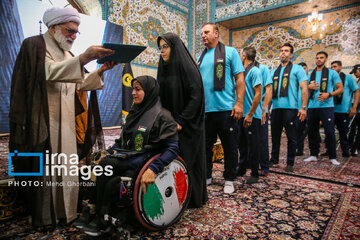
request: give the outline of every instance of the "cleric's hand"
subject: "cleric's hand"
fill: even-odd
[[[110,61],[108,62],[106,62],[100,66],[101,67],[97,70],[100,77],[101,75],[102,77],[102,74],[106,71],[111,69],[115,66],[119,64],[118,62]]]
[[[90,46],[89,49],[88,47],[84,53],[80,54],[79,59],[82,66],[93,60],[105,57],[111,55],[115,53],[115,51],[111,49],[104,48],[100,45],[96,45],[98,46]]]

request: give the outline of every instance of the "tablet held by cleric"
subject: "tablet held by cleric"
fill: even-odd
[[[102,47],[107,48],[115,50],[115,53],[109,56],[104,57],[97,60],[97,63],[101,64],[108,61],[113,61],[121,63],[129,63],[135,58],[143,51],[146,49],[146,46],[134,45],[119,44],[111,43],[104,43]]]

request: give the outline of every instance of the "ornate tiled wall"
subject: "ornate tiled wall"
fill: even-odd
[[[116,24],[123,26],[124,32],[124,43],[148,46],[146,50],[141,55],[135,59],[132,63],[144,65],[151,67],[156,67],[159,57],[156,40],[158,36],[167,32],[173,32],[179,35],[186,45],[188,45],[189,19],[189,7],[184,4],[190,4],[186,1],[179,1],[181,2],[167,0],[166,2],[154,0],[113,0],[108,6],[108,20]]]
[[[156,46],[156,37],[160,34],[169,31],[176,32],[187,45],[191,53],[195,58],[200,55],[203,48],[201,37],[201,25],[212,20],[213,0],[114,0],[75,0],[85,14],[94,15],[101,15],[103,20],[108,20],[113,23],[122,25],[124,28],[124,43],[133,44],[139,44],[149,46],[143,54],[133,63],[152,68],[156,68],[159,55]],[[227,35],[225,41],[230,40]]]
[[[102,8],[101,1],[97,0],[76,0],[77,5],[78,5],[83,12],[83,13],[91,16],[95,16],[101,18],[102,16]]]
[[[230,44],[229,29],[225,27],[220,24],[216,23],[218,24],[216,24],[219,30],[219,42],[220,40],[223,44],[228,45]]]
[[[279,64],[279,49],[282,43],[291,42],[295,47],[294,58],[294,63],[306,62],[312,70],[315,66],[315,53],[321,50],[326,51],[329,55],[328,65],[335,60],[341,60],[344,66],[349,68],[355,64],[360,63],[360,6],[353,7],[324,13],[322,22],[316,34],[312,32],[311,27],[306,18],[302,18],[251,28],[230,31],[231,45],[238,49],[248,46],[253,46],[257,49],[259,53],[257,57],[258,61],[273,68]],[[320,36],[320,31],[323,26],[322,36]]]
[[[243,1],[235,0],[234,3],[222,6],[216,7],[215,11],[215,15],[214,17],[216,22],[247,15],[275,8],[277,8],[297,3],[305,1],[306,0],[272,0],[268,1],[260,0],[247,0]]]
[[[200,56],[203,49],[203,44],[201,38],[201,31],[202,25],[208,22],[211,22],[211,17],[212,1],[210,0],[193,0],[192,3],[192,12],[191,10],[192,16],[192,29],[191,33],[192,39],[192,54],[195,59],[199,56]]]

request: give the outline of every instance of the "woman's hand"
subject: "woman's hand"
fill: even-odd
[[[146,187],[149,185],[154,183],[155,181],[156,175],[152,170],[148,168],[144,173],[141,178],[141,187],[142,185],[143,194],[147,193],[146,192]]]

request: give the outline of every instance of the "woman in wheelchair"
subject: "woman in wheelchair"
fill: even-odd
[[[174,159],[179,155],[177,125],[171,115],[167,110],[162,108],[159,98],[159,86],[156,80],[150,76],[141,76],[134,79],[132,82],[134,103],[129,113],[123,126],[122,132],[120,137],[111,148],[107,150],[110,154],[103,158],[99,164],[103,167],[111,165],[113,169],[113,176],[100,175],[96,177],[96,194],[95,208],[96,216],[91,222],[85,225],[81,220],[87,221],[80,218],[75,226],[82,229],[87,234],[94,236],[98,236],[106,227],[104,220],[104,215],[111,214],[109,211],[112,195],[107,191],[109,181],[115,176],[122,176],[126,171],[138,169],[143,163],[148,158],[161,150],[162,154],[151,163],[141,177],[141,185],[145,195],[146,186],[154,183],[158,173]],[[128,157],[124,159],[127,154]]]

